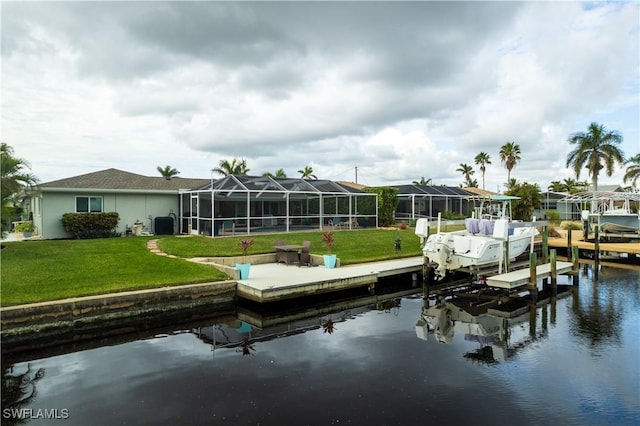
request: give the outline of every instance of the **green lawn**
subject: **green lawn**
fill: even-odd
[[[149,237],[85,240],[66,240],[30,241],[3,243],[6,248],[1,252],[0,285],[0,306],[6,306],[121,291],[192,283],[225,280],[227,276],[213,267],[152,254],[145,248]],[[376,230],[338,231],[334,233],[335,238],[334,253],[346,264],[420,255],[419,240],[411,230]],[[246,236],[216,238],[198,237],[159,236],[159,246],[163,251],[181,257],[218,256],[236,256],[242,254],[237,242]],[[283,239],[292,244],[299,244],[304,240],[311,241],[311,254],[325,254],[326,250],[323,245],[320,232],[261,235],[251,235],[254,243],[248,254],[273,253],[273,242],[277,239]],[[402,240],[402,250],[398,254],[395,250],[394,241],[397,236]]]
[[[119,238],[88,240],[61,240],[2,243],[7,247],[1,252],[0,295],[0,305],[4,306],[129,290],[180,284],[223,280],[226,276],[213,267],[151,254],[146,248],[147,238],[139,238]]]
[[[334,232],[334,246],[333,251],[340,259],[342,265],[389,259],[406,256],[416,256],[421,254],[418,237],[414,234],[413,229],[399,230],[369,229],[363,230],[338,231]],[[214,238],[202,237],[172,237],[162,238],[159,243],[161,249],[167,253],[182,257],[236,256],[242,253],[237,244],[243,238],[248,236]],[[310,254],[326,254],[327,250],[322,243],[322,232],[300,232],[285,234],[253,234],[249,237],[255,241],[248,254],[259,254],[273,252],[274,241],[280,239],[290,244],[301,244],[303,240],[311,241]],[[396,254],[394,241],[396,237],[401,239],[402,251]]]

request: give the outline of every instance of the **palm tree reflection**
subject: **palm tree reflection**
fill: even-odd
[[[335,324],[332,319],[328,319],[327,321],[322,324],[323,329],[323,333],[333,334],[336,329],[335,328]]]
[[[240,346],[240,352],[241,352],[243,356],[254,355],[251,353],[256,351],[255,347],[247,336],[242,342]]]
[[[34,372],[29,363],[25,372],[21,374],[13,374],[13,366],[2,368],[2,393],[1,398],[3,410],[10,409],[14,409],[18,410],[24,407],[36,397],[37,393],[36,386],[36,382],[43,378],[45,374],[45,370],[41,367]],[[12,425],[24,423],[29,419],[11,418],[3,418],[2,424]]]

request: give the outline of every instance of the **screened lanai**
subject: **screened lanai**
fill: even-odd
[[[396,220],[401,221],[414,220],[420,218],[434,218],[438,216],[438,213],[450,212],[455,214],[470,215],[470,200],[475,194],[458,187],[419,185],[411,184],[413,185],[403,185],[397,186],[399,203],[396,212]]]
[[[377,227],[377,196],[327,180],[307,180],[296,178],[275,178],[264,176],[257,177],[229,175],[201,188],[191,190],[181,191],[181,210],[180,232],[213,236],[241,234],[248,234],[256,232],[288,232],[297,230],[314,229],[321,230],[328,226],[334,228]]]

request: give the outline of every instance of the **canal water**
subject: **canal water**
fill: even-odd
[[[425,312],[435,301],[424,301],[419,287],[413,296],[407,291],[318,302],[301,308],[291,303],[278,307],[278,312],[262,311],[254,306],[238,306],[227,312],[152,330],[137,330],[133,337],[119,336],[76,345],[2,355],[2,424],[59,425],[347,425],[407,425],[411,424],[538,425],[636,425],[640,423],[640,271],[603,267],[595,277],[593,266],[583,266],[580,273],[580,284],[563,297],[539,307],[534,314],[496,323],[493,331],[485,324],[486,333],[460,320],[439,335],[425,326]],[[571,278],[559,277],[559,284],[571,284]]]

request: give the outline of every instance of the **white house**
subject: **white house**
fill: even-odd
[[[154,233],[154,219],[158,217],[174,217],[176,228],[180,205],[180,190],[200,187],[208,183],[210,179],[194,179],[175,177],[168,179],[161,177],[149,177],[112,168],[104,170],[45,183],[39,185],[31,196],[31,209],[33,220],[39,234],[45,239],[66,238],[70,236],[63,229],[61,220],[64,213],[87,212],[117,212],[120,218],[117,231],[124,233],[127,227],[132,227],[138,221]]]

